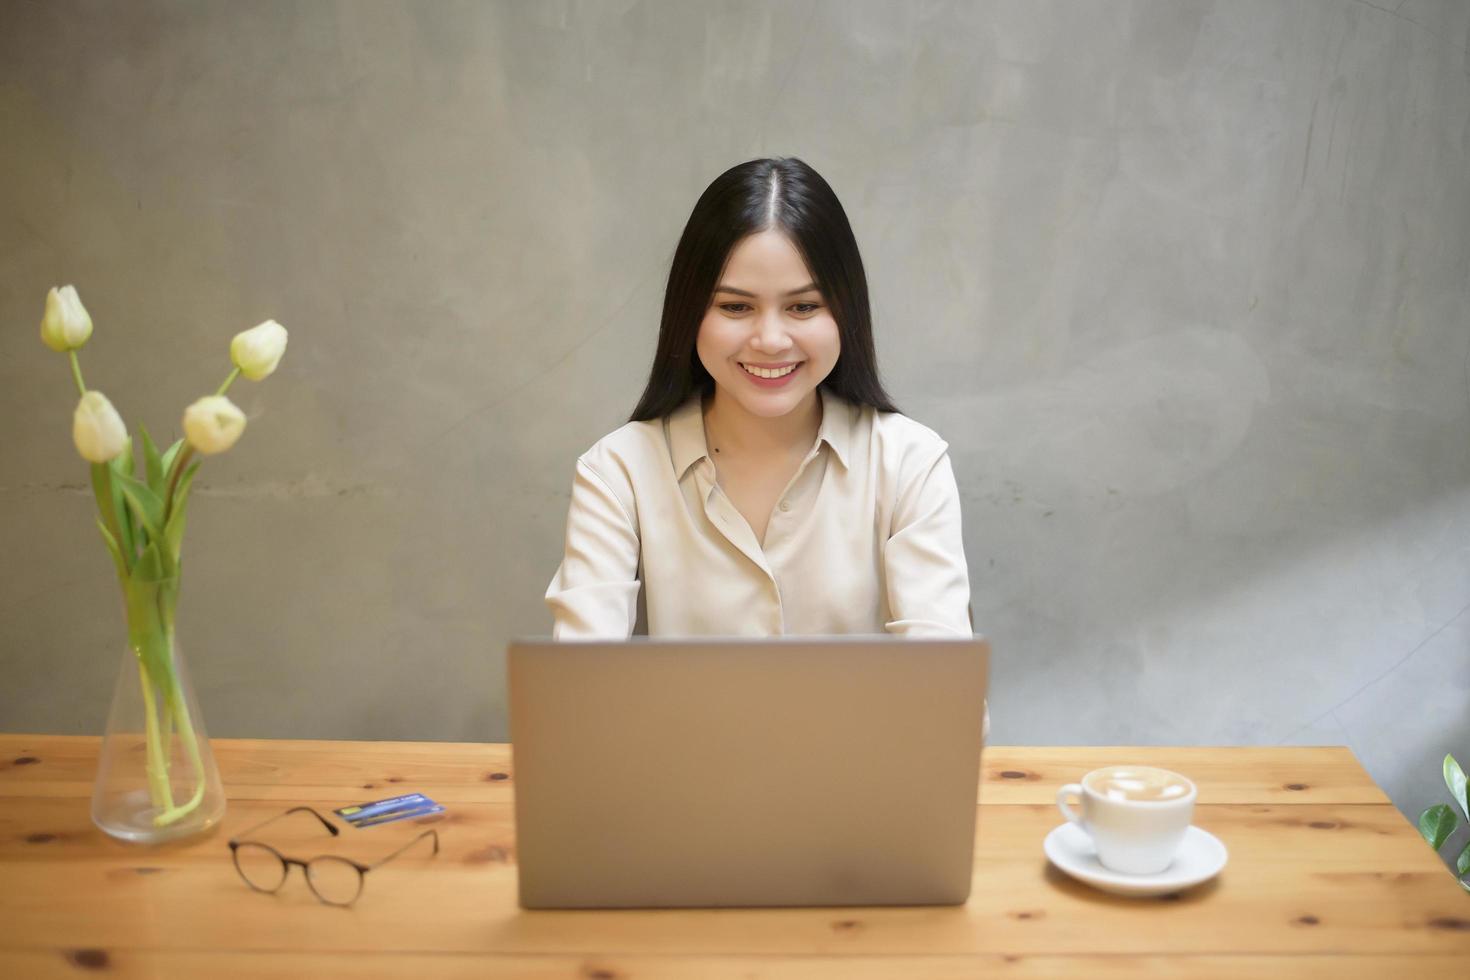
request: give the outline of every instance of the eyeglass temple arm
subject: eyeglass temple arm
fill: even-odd
[[[370,869],[381,866],[410,848],[419,841],[426,837],[432,837],[433,843],[433,854],[437,854],[439,850],[439,838],[436,829],[428,829],[395,851],[368,866]]]
[[[339,830],[317,811],[309,806],[298,806],[289,809],[254,826],[238,833],[235,838],[237,840],[277,820],[296,812],[301,811],[310,812],[334,837],[339,835]]]

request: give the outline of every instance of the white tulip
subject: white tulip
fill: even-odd
[[[183,426],[188,444],[205,455],[222,452],[233,446],[245,429],[246,419],[244,413],[225,396],[214,395],[200,398],[186,409],[183,418]]]
[[[261,381],[275,370],[285,350],[288,336],[284,327],[274,320],[267,320],[255,327],[237,334],[232,340],[230,349],[232,362],[248,380]]]
[[[127,443],[127,432],[123,421],[111,403],[100,391],[89,390],[81,398],[74,414],[73,429],[74,442],[81,456],[92,463],[106,463],[122,453]]]
[[[94,326],[73,285],[67,285],[59,288],[53,287],[48,291],[44,316],[41,325],[41,338],[48,347],[58,352],[80,349],[90,337]]]

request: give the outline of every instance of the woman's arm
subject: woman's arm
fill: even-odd
[[[974,634],[970,602],[970,590],[961,529],[960,497],[946,448],[904,487],[895,505],[892,533],[885,547],[884,557],[889,604],[893,619],[885,624],[887,632],[908,636],[969,636]],[[981,738],[988,740],[991,726],[987,700],[984,709]]]
[[[946,447],[905,483],[894,506],[891,534],[884,548],[885,574],[891,619],[884,627],[890,633],[902,635],[972,636],[969,608],[970,592],[961,528],[960,498]]]
[[[625,639],[631,634],[635,624],[640,583],[637,576],[640,551],[639,538],[635,522],[605,479],[583,459],[578,459],[567,520],[565,554],[544,597],[554,616],[553,639]]]

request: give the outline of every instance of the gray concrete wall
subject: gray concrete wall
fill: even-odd
[[[68,431],[74,396],[64,362],[35,339],[45,288],[75,282],[98,324],[83,365],[130,419],[168,435],[185,404],[219,384],[231,334],[273,316],[293,332],[278,375],[232,390],[252,421],[239,447],[205,466],[191,513],[180,629],[212,735],[504,740],[503,647],[510,637],[549,629],[541,595],[558,560],[574,457],[629,412],[647,375],[668,260],[695,196],[723,168],[758,155],[800,155],[828,177],[849,210],[872,280],[881,364],[901,408],[949,438],[963,495],[977,628],[995,641],[993,728],[997,743],[1348,744],[1407,813],[1445,799],[1437,765],[1448,750],[1470,763],[1470,311],[1469,6],[1460,2],[772,3],[2,3],[0,30],[0,539],[7,545],[0,599],[0,729],[100,732],[123,642],[121,606]]]

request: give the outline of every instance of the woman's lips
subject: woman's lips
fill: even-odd
[[[764,378],[753,374],[745,369],[743,365],[740,366],[741,373],[752,383],[765,388],[780,388],[789,383],[805,362],[797,362],[794,368],[783,376],[775,378]]]

